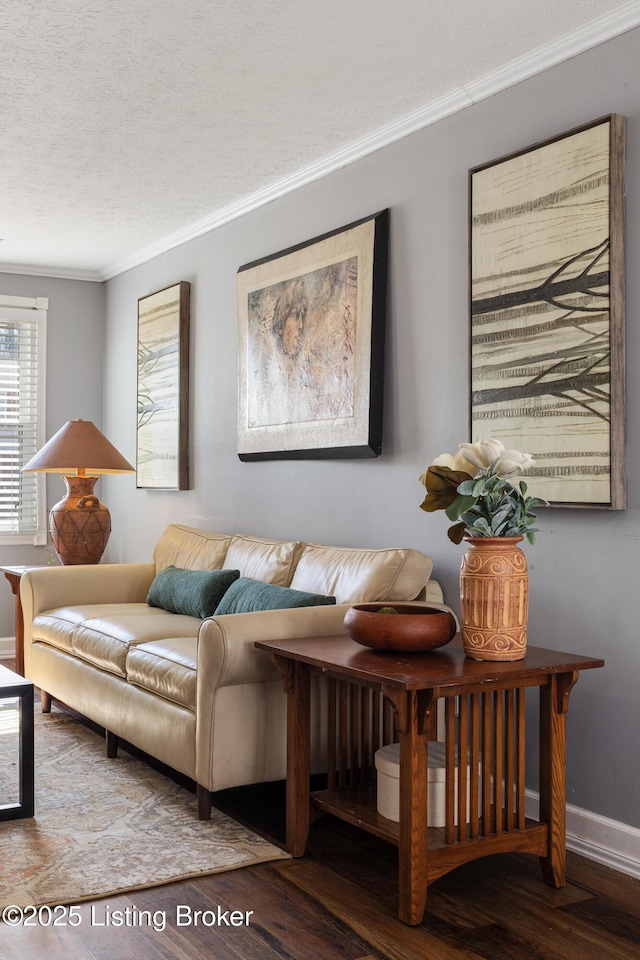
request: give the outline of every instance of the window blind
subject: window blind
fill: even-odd
[[[43,444],[44,398],[44,345],[47,302],[44,298],[0,298],[0,542],[46,543],[43,482],[37,474],[22,473],[21,468]]]

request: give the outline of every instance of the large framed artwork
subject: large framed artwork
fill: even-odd
[[[241,460],[342,458],[376,457],[381,454],[384,344],[388,231],[388,209],[367,218],[240,268],[237,275],[239,344],[238,453]]]
[[[531,453],[536,464],[525,476],[530,490],[556,506],[625,509],[624,348],[624,181],[625,117],[612,114],[562,135],[469,171],[470,233],[471,440],[498,438],[508,447]]]
[[[190,283],[182,281],[138,300],[137,425],[137,488],[182,490],[189,488],[188,437],[188,403]]]

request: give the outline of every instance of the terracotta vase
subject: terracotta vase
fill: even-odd
[[[467,656],[477,660],[508,661],[521,659],[526,655],[528,607],[528,571],[526,557],[518,545],[523,537],[464,537],[467,547],[462,560],[460,574],[461,624],[464,650]]]
[[[98,563],[103,555],[111,530],[111,524],[109,511],[92,492],[98,477],[94,476],[77,477],[71,476],[63,476],[67,490],[66,494],[50,511],[50,534],[53,546],[62,565]]]

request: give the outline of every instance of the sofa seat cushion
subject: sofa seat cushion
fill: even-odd
[[[126,661],[126,672],[128,682],[168,700],[195,711],[197,670],[197,639],[193,637],[177,637],[136,645],[128,650]]]
[[[33,619],[33,642],[44,642],[56,647],[104,670],[122,677],[126,677],[126,658],[129,647],[133,645],[176,636],[196,638],[201,624],[201,619],[172,613],[161,609],[151,608],[146,603],[104,604],[61,608],[47,611]]]
[[[357,548],[342,548],[316,544],[308,544],[302,553],[290,586],[294,589],[335,596],[337,604],[363,602],[412,600],[418,597],[429,579],[433,566],[431,558],[414,549],[406,548],[375,549]]]

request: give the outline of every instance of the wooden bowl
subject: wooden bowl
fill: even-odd
[[[431,650],[447,644],[454,637],[457,628],[454,616],[448,611],[426,605],[378,602],[354,605],[345,614],[344,627],[347,634],[355,641],[365,646],[376,649],[403,652],[415,652]],[[392,609],[397,612],[383,612]]]

